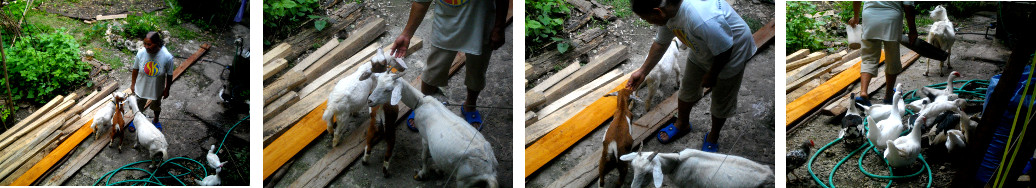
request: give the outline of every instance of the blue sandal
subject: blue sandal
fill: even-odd
[[[693,126],[688,122],[689,129],[688,130],[684,130],[682,131],[677,129],[675,125],[675,122],[671,122],[667,126],[660,130],[656,136],[659,142],[663,144],[667,144],[671,142],[671,141],[679,138],[689,133]],[[665,133],[666,137],[669,137],[664,139],[662,134]]]
[[[706,133],[703,139],[702,151],[716,153],[718,150],[718,144],[709,142],[707,141],[708,139],[708,134],[710,133]]]
[[[418,132],[418,130],[413,124],[415,116],[413,111],[411,111],[407,117],[407,118],[405,121],[406,126],[411,130],[415,132]]]
[[[127,126],[128,126],[127,130],[130,132],[135,132],[135,126],[134,126],[132,121],[130,122],[129,122]],[[163,131],[163,129],[161,123],[154,123],[154,126],[161,131]]]
[[[857,103],[866,106],[870,106],[873,104],[868,100],[864,99],[861,97],[858,96],[853,100]]]
[[[476,110],[471,112],[464,111],[464,107],[461,107],[461,113],[466,121],[470,124],[478,123],[480,125],[476,128],[480,131],[482,130],[483,124],[482,118],[480,113]]]

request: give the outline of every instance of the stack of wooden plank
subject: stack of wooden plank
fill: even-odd
[[[0,180],[0,185],[9,185],[26,172],[34,165],[41,160],[61,143],[65,141],[75,130],[79,129],[92,119],[93,114],[111,93],[116,88],[116,84],[112,83],[99,91],[95,91],[84,97],[79,96],[74,93],[67,96],[57,96],[42,107],[34,111],[31,115],[20,121],[9,130],[0,135]]]
[[[859,61],[859,51],[855,50],[851,52],[843,51],[836,53],[828,54],[824,52],[816,52],[806,55],[802,55],[810,52],[806,49],[802,49],[790,55],[786,59],[786,76],[786,90],[788,101],[799,97],[806,92],[818,86],[832,76],[829,75],[836,75],[845,69],[835,69],[838,67],[849,65],[853,62]]]

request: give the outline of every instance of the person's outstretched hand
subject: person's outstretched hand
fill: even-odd
[[[411,37],[403,35],[401,35],[393,42],[392,51],[392,55],[396,57],[397,58],[402,58],[405,56],[409,46]]]
[[[855,28],[860,22],[860,20],[861,19],[853,17],[855,18],[851,18],[848,23],[851,26]]]
[[[635,89],[644,81],[646,75],[645,74],[642,69],[638,69],[632,73],[627,82],[626,88]]]

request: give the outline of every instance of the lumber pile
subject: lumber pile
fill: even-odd
[[[94,106],[105,103],[105,99],[118,86],[115,82],[85,96],[79,96],[75,93],[64,96],[57,96],[42,107],[34,111],[31,115],[20,121],[9,130],[0,135],[0,185],[14,185],[13,182],[27,172],[47,155],[72,134],[72,130],[80,129],[93,118],[93,113],[97,108],[85,108],[89,106]]]
[[[835,98],[844,94],[844,92],[854,92],[854,88],[847,88],[851,85],[859,81],[861,60],[857,51],[844,56],[842,61],[828,65],[820,73],[827,70],[830,75],[829,79],[825,79],[815,80],[817,86],[813,87],[801,87],[794,89],[789,89],[787,109],[786,127],[789,128],[816,110],[821,110],[821,114],[834,115],[838,115],[845,112],[848,98],[842,97]],[[883,50],[881,59],[879,61],[884,62],[887,55],[893,58],[900,58],[904,70],[915,61],[918,59],[919,55],[912,51],[908,51],[904,56],[899,56],[892,54],[885,54]],[[877,74],[871,81],[867,93],[874,93],[885,84],[884,74]],[[795,82],[798,83],[806,82],[802,79],[816,79],[820,76],[810,76],[808,75]],[[880,66],[879,73],[883,71],[884,66]],[[833,100],[825,106],[821,106],[830,100]]]
[[[317,30],[311,27],[303,28],[296,32],[286,39],[275,45],[263,54],[263,60],[264,66],[273,60],[281,58],[291,61],[295,60],[312,46],[317,45],[338,34],[348,26],[354,24],[361,15],[360,15],[364,6],[357,3],[349,3],[330,13],[327,18],[329,25],[322,30]],[[348,38],[345,35],[339,37]]]
[[[555,66],[558,66],[566,62],[570,62],[594,49],[597,49],[604,42],[607,31],[599,28],[594,29],[590,29],[576,36],[572,42],[572,50],[563,54],[556,51],[548,51],[543,54],[526,60],[525,76],[528,80],[532,80],[541,76],[553,70]]]

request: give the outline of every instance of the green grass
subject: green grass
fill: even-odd
[[[742,18],[747,24],[752,32],[754,32],[756,31],[763,26],[761,22],[760,21],[753,18],[749,17],[742,16]]]
[[[631,11],[629,0],[601,0],[600,2],[613,7],[612,11],[613,11],[616,17],[620,18],[624,18],[628,16],[633,15],[632,10]]]

